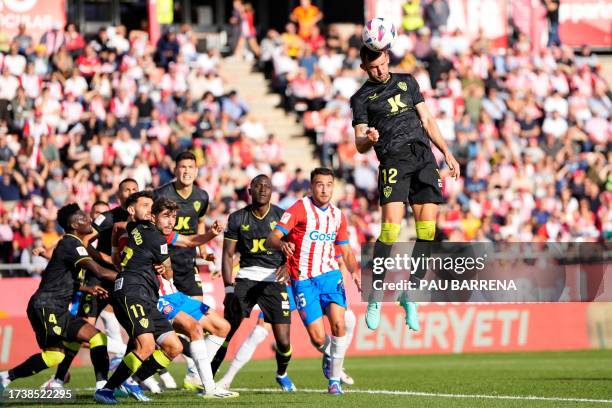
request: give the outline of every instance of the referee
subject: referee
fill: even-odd
[[[363,154],[373,147],[379,161],[378,191],[382,210],[381,232],[374,246],[374,257],[388,257],[400,233],[400,225],[405,212],[405,203],[409,203],[415,216],[417,241],[414,251],[428,256],[429,242],[434,240],[438,205],[444,202],[441,191],[442,183],[434,156],[431,150],[430,139],[443,154],[452,177],[459,178],[459,165],[449,150],[433,117],[427,108],[417,82],[411,74],[389,73],[389,56],[387,52],[375,52],[362,45],[360,52],[361,68],[368,74],[368,80],[351,98],[356,147],[359,152]],[[370,293],[366,315],[366,325],[374,331],[380,323],[382,292]],[[406,323],[412,330],[419,331],[416,303],[408,301],[404,293],[399,300],[406,313]],[[415,271],[415,278],[422,278],[426,270]],[[378,280],[384,280],[384,273],[373,277]]]

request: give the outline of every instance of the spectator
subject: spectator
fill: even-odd
[[[441,27],[446,26],[448,18],[450,14],[449,6],[447,0],[432,0],[427,5],[425,9],[425,17],[427,26],[430,28],[435,35],[439,34]]]
[[[306,40],[310,38],[312,34],[314,26],[315,26],[322,20],[323,16],[322,12],[316,6],[311,4],[311,0],[300,0],[300,5],[293,10],[290,17],[291,21],[297,23],[299,28],[299,34],[302,39]]]

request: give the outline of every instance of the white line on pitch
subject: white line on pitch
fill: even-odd
[[[548,401],[567,402],[590,403],[595,403],[612,404],[612,400],[597,399],[577,398],[553,397],[527,396],[493,395],[469,394],[428,393],[428,392],[406,391],[378,390],[347,389],[347,394],[353,393],[370,394],[395,395],[406,396],[453,398],[464,398],[487,399],[512,400],[525,400]],[[232,388],[233,391],[244,392],[281,392],[281,390],[274,388]],[[298,392],[311,393],[327,393],[326,389],[298,389]]]

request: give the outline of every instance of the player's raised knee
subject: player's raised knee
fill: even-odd
[[[163,352],[171,359],[173,359],[177,356],[182,353],[183,349],[182,343],[176,335],[168,336],[164,341],[162,345]]]
[[[380,235],[378,239],[381,242],[385,244],[389,244],[389,245],[394,243],[398,241],[400,230],[400,224],[392,223],[382,223],[381,227],[381,231]]]
[[[53,367],[58,365],[64,360],[65,356],[65,355],[62,351],[52,350],[46,350],[41,353],[42,358],[47,367]]]
[[[433,241],[435,237],[436,227],[436,221],[416,221],[416,228],[417,240],[426,241]]]

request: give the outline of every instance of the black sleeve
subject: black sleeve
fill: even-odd
[[[424,98],[420,91],[420,87],[419,87],[418,83],[414,77],[410,75],[409,77],[408,84],[408,91],[415,106],[420,103],[424,102]]]
[[[112,229],[114,222],[112,212],[108,211],[103,213],[102,213],[95,218],[92,222],[92,226],[96,232],[100,233],[107,230]]]
[[[224,239],[228,239],[233,241],[237,241],[239,237],[239,233],[240,223],[238,219],[238,212],[233,212],[235,213],[230,214],[226,228],[224,232]]]
[[[90,258],[86,248],[82,244],[75,240],[72,239],[64,242],[62,246],[63,255],[63,259],[67,267],[73,268],[80,262],[84,259]]]
[[[360,92],[351,97],[350,104],[352,112],[353,117],[352,124],[353,127],[362,124],[369,124],[366,106],[365,102],[360,96]]]
[[[159,264],[163,263],[167,259],[169,258],[168,244],[164,236],[158,231],[151,230],[147,230],[145,239],[144,237],[145,242],[150,242],[149,250],[152,252],[153,258],[154,263]]]
[[[209,197],[207,192],[202,190],[202,204],[198,212],[198,219],[199,219],[205,216],[208,208],[209,202]]]

